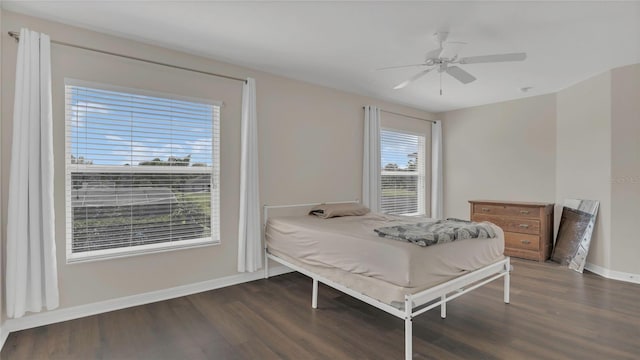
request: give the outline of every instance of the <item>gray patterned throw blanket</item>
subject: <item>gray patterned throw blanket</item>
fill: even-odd
[[[422,222],[410,224],[404,224],[379,228],[373,230],[381,237],[408,241],[423,247],[438,244],[450,242],[460,239],[481,238],[494,238],[496,235],[494,230],[488,222],[478,223],[457,219],[450,218],[445,220],[440,220],[433,222]]]

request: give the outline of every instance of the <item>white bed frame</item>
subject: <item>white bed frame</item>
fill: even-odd
[[[441,313],[441,318],[446,318],[446,303],[470,291],[478,288],[502,277],[504,278],[504,302],[508,304],[510,300],[510,273],[512,269],[509,257],[474,271],[414,294],[406,294],[404,300],[404,310],[397,308],[368,296],[324,277],[304,268],[291,263],[268,252],[265,238],[264,257],[264,278],[269,279],[268,259],[271,259],[309,277],[313,280],[312,300],[312,308],[317,309],[318,283],[320,282],[375,307],[404,320],[405,324],[405,360],[411,360],[413,355],[412,342],[412,322],[413,318],[439,306]],[[309,204],[279,205],[263,205],[263,224],[265,231],[269,210],[276,209],[316,206],[321,203],[313,203]],[[339,202],[333,203],[353,203],[354,201]]]

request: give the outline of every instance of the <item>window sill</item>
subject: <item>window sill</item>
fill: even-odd
[[[414,212],[416,213],[406,213],[399,216],[416,217],[426,217],[426,214],[424,213]]]
[[[98,261],[109,260],[135,256],[165,252],[183,249],[191,249],[221,244],[219,240],[211,240],[211,238],[203,238],[201,239],[185,240],[181,241],[143,245],[129,247],[90,251],[72,254],[67,254],[67,264],[71,264]]]

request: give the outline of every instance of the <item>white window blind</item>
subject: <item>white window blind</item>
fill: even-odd
[[[121,256],[184,247],[205,245],[219,242],[219,140],[220,104],[203,100],[185,99],[163,94],[154,94],[137,90],[111,87],[104,85],[67,80],[65,85],[66,119],[66,181],[67,261]]]
[[[381,147],[381,189],[380,193],[381,201],[381,209],[383,213],[402,215],[425,215],[425,191],[425,136],[388,129],[382,129],[380,135]]]

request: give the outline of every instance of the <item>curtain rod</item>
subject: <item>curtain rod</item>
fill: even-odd
[[[414,119],[419,120],[430,122],[434,124],[437,122],[432,120],[417,117],[400,113],[390,111],[382,109],[380,109],[380,111],[386,113],[401,116]],[[365,109],[365,106],[363,106],[363,109]]]
[[[202,74],[234,80],[239,81],[246,83],[247,79],[240,78],[216,73],[199,70],[165,63],[131,56],[87,47],[59,41],[51,40],[51,44],[52,43],[64,46],[72,47],[80,49],[104,54],[144,62],[176,69],[199,73]],[[9,31],[8,33],[10,37],[14,38],[16,41],[20,41],[20,36],[18,32],[13,31]]]

